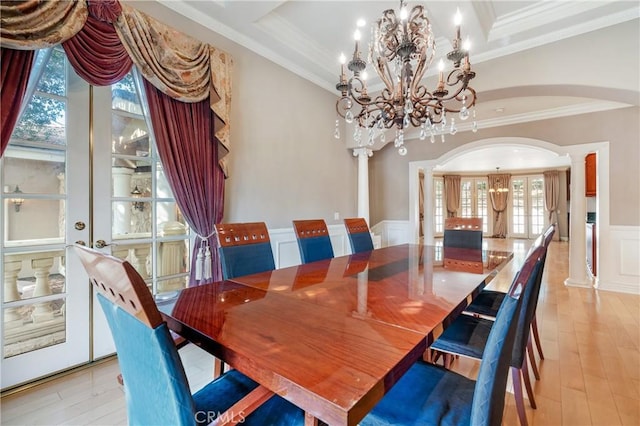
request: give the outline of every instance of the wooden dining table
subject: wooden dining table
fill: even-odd
[[[319,419],[330,425],[354,425],[363,418],[414,362],[428,354],[427,347],[513,257],[511,252],[486,250],[479,253],[484,267],[480,274],[444,267],[443,247],[406,244],[264,272],[182,290],[173,298],[158,301],[158,308],[171,329],[305,411],[309,424]]]

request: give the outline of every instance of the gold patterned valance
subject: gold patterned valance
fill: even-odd
[[[83,28],[89,14],[102,21],[112,23],[122,43],[133,62],[148,81],[168,96],[183,102],[199,102],[209,97],[214,117],[215,136],[220,145],[218,162],[228,177],[224,156],[230,151],[229,123],[231,96],[231,74],[233,62],[231,56],[216,48],[184,34],[126,5],[122,5],[116,0],[88,0],[74,0],[45,1],[39,0],[25,0],[15,1],[3,0],[0,4],[0,44],[4,47],[22,50],[31,50],[50,47],[68,41]]]
[[[84,25],[88,15],[87,6],[85,0],[77,0],[43,1],[39,0],[17,1],[7,1],[3,0],[0,4],[0,44],[4,47],[21,50],[30,50],[46,48],[59,44],[73,37]]]

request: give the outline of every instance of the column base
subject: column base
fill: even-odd
[[[592,284],[590,280],[581,281],[570,278],[566,278],[564,282],[565,286],[577,287],[588,288],[592,288]]]

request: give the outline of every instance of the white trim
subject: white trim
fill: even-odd
[[[276,268],[278,269],[291,266],[300,265],[301,261],[298,245],[295,233],[292,227],[290,228],[268,229]],[[345,226],[342,224],[327,225],[335,257],[350,254],[351,250],[347,235]]]

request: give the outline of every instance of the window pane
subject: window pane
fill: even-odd
[[[472,181],[462,181],[461,186],[461,217],[472,217],[473,215],[472,207],[473,203],[472,185]]]
[[[488,196],[487,188],[488,184],[487,181],[476,181],[476,211],[475,216],[483,218],[483,233],[488,232],[488,203],[487,194]]]
[[[513,194],[512,199],[513,219],[512,230],[513,234],[523,234],[525,231],[525,211],[524,207],[525,203],[524,180],[520,179],[514,179],[512,182],[512,190]]]
[[[140,243],[138,244],[117,244],[112,249],[112,253],[115,257],[126,260],[129,262],[144,279],[150,278],[153,270],[152,259],[152,251],[151,253],[152,245],[149,243]]]
[[[3,302],[4,358],[64,342],[66,337],[65,333],[64,298],[66,287],[64,257],[64,250],[57,251],[14,253],[4,255],[4,297]],[[12,302],[33,299],[32,303],[20,305]],[[61,295],[56,298],[50,295]]]
[[[35,94],[30,102],[27,106],[21,119],[16,126],[12,135],[12,143],[18,143],[21,141],[36,142],[57,145],[65,145],[66,141],[65,122],[66,102],[62,100],[56,99],[42,95]]]
[[[434,178],[434,194],[435,198],[434,203],[434,233],[443,233],[444,227],[444,220],[443,179],[441,178]]]
[[[531,192],[530,196],[531,208],[531,235],[537,235],[543,232],[545,211],[544,206],[544,183],[542,178],[537,178],[535,179],[531,179]]]
[[[52,52],[51,56],[45,67],[43,74],[36,88],[36,91],[46,94],[56,95],[62,97],[66,96],[66,64],[64,51],[60,48],[55,48]]]

